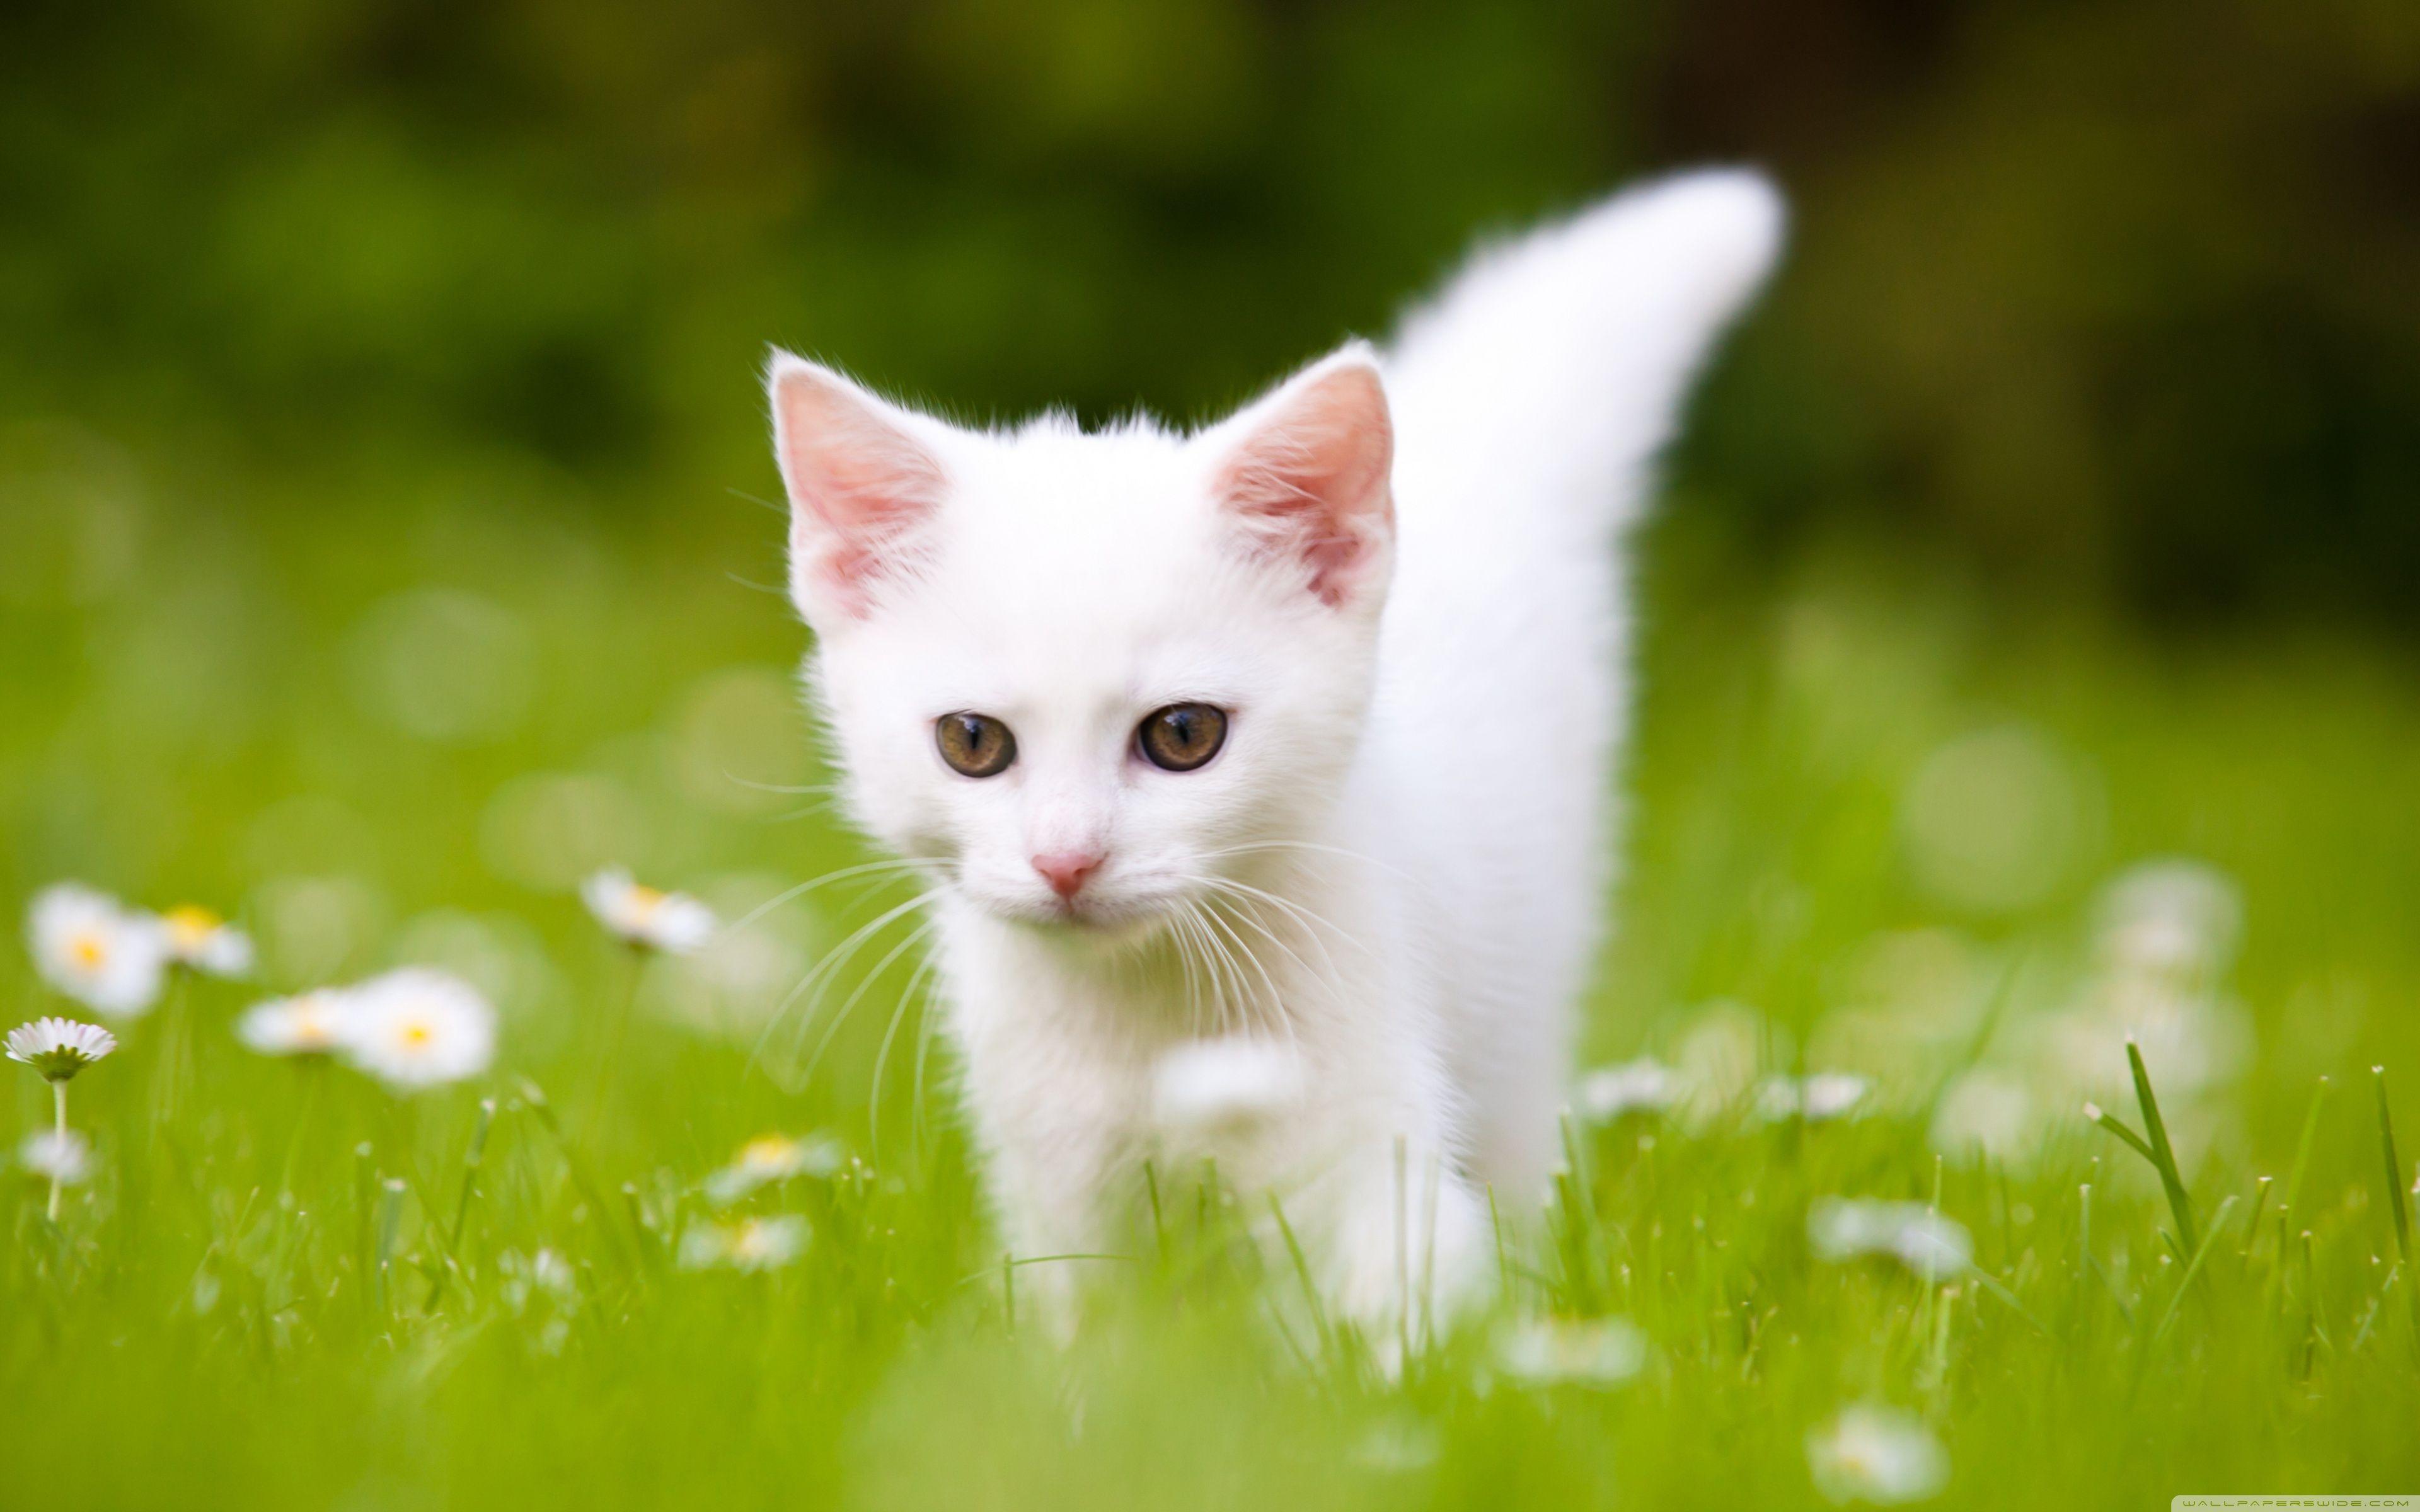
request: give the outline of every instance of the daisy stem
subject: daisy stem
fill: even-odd
[[[589,1137],[593,1142],[604,1120],[607,1103],[613,1089],[631,1020],[635,1015],[637,995],[643,962],[643,949],[633,943],[624,949],[623,985],[618,1011],[612,1021],[589,1103],[587,1123]]]
[[[407,1190],[406,1182],[399,1178],[386,1178],[381,1181],[377,1225],[377,1245],[373,1276],[373,1308],[381,1322],[387,1319],[391,1293],[390,1277],[399,1227],[404,1197]]]
[[[67,1112],[67,1081],[59,1080],[52,1083],[54,1104],[54,1133],[62,1151],[68,1135]],[[46,1216],[54,1225],[58,1221],[60,1211],[62,1185],[55,1165],[50,1180]]]
[[[152,1072],[152,1109],[155,1131],[174,1120],[191,1083],[191,1041],[188,1008],[190,972],[181,967],[172,968],[167,992],[160,1009],[160,1031]]]
[[[297,1069],[301,1078],[301,1092],[294,1123],[282,1166],[280,1191],[290,1195],[296,1191],[298,1167],[306,1130],[315,1112],[322,1079],[318,1057],[300,1057]]]
[[[446,1259],[433,1279],[423,1311],[433,1310],[444,1290],[448,1277],[459,1265],[459,1251],[472,1196],[497,1106],[494,1098],[483,1098],[479,1104],[479,1114],[464,1160],[462,1178],[452,1225],[446,1241]]]

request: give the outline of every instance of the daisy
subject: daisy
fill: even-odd
[[[73,1077],[85,1067],[109,1055],[117,1047],[115,1038],[108,1030],[93,1025],[58,1017],[46,1017],[9,1031],[5,1041],[7,1057],[32,1067],[48,1081],[61,1085]]]
[[[1926,1281],[1938,1281],[1963,1273],[1972,1262],[1972,1241],[1964,1227],[1921,1203],[1828,1198],[1818,1200],[1808,1211],[1809,1244],[1820,1258],[1838,1263],[1867,1256],[1892,1257]]]
[[[1575,1105],[1584,1119],[1592,1123],[1610,1122],[1629,1113],[1659,1112],[1670,1107],[1680,1093],[1674,1072],[1652,1058],[1640,1058],[1622,1064],[1594,1069],[1584,1074],[1575,1088]]]
[[[272,1056],[327,1056],[345,1049],[346,1037],[358,1015],[354,992],[324,989],[256,1003],[237,1019],[233,1031],[241,1043],[256,1053]]]
[[[160,917],[169,962],[212,976],[229,978],[244,976],[252,969],[256,954],[251,937],[210,909],[194,904],[180,904]]]
[[[1807,1438],[1807,1452],[1813,1479],[1823,1495],[1838,1504],[1859,1500],[1883,1505],[1922,1501],[1936,1494],[1947,1480],[1947,1459],[1938,1442],[1921,1422],[1904,1413],[1876,1405],[1856,1405],[1844,1410],[1830,1425]]]
[[[377,978],[355,988],[341,1047],[355,1067],[386,1082],[392,1090],[406,1092],[463,1080],[486,1071],[493,1057],[496,1029],[494,1010],[473,987],[448,973],[426,967],[408,967]]]
[[[503,1279],[501,1292],[507,1305],[516,1313],[524,1312],[535,1299],[567,1305],[577,1299],[578,1280],[572,1265],[557,1251],[542,1246],[525,1259],[517,1250],[507,1250],[499,1257],[498,1268]]]
[[[70,1131],[39,1131],[27,1135],[18,1149],[19,1163],[29,1172],[60,1186],[81,1185],[91,1174],[90,1148],[82,1136]]]
[[[805,1220],[793,1214],[764,1218],[750,1218],[733,1226],[702,1225],[690,1228],[683,1238],[679,1254],[680,1264],[687,1269],[703,1269],[720,1265],[744,1271],[760,1272],[781,1267],[797,1258],[805,1247],[809,1231]]]
[[[1847,1072],[1818,1072],[1800,1078],[1771,1076],[1758,1086],[1757,1109],[1764,1119],[1776,1122],[1798,1117],[1809,1122],[1826,1121],[1847,1116],[1858,1108],[1871,1088],[1866,1077]]]
[[[2233,955],[2242,930],[2243,909],[2240,890],[2228,875],[2195,859],[2176,858],[2142,863],[2120,874],[2103,889],[2100,903],[2101,943],[2105,956],[2119,969],[2182,980],[2204,979],[2223,969]]]
[[[1242,1133],[1298,1102],[1304,1094],[1302,1067],[1296,1055],[1285,1047],[1238,1035],[1187,1043],[1162,1057],[1155,1070],[1152,1110],[1163,1132],[1200,1134]]]
[[[60,1174],[67,1166],[66,1142],[73,1138],[67,1125],[68,1083],[85,1067],[110,1055],[117,1046],[110,1031],[85,1023],[55,1017],[46,1017],[10,1031],[4,1043],[8,1057],[34,1068],[53,1088],[54,1115],[47,1215],[54,1224],[58,1220],[62,1190],[70,1179]]]
[[[753,1139],[743,1145],[731,1164],[706,1180],[706,1194],[720,1206],[735,1202],[761,1187],[804,1174],[828,1177],[839,1168],[843,1155],[838,1145],[828,1137],[794,1138],[772,1133]]]
[[[2017,1076],[1986,1068],[1963,1073],[1943,1096],[1929,1134],[1934,1148],[1954,1155],[1977,1149],[2000,1161],[2020,1161],[2033,1150],[2043,1114],[2032,1090]]]
[[[167,937],[158,919],[125,907],[110,896],[78,884],[65,883],[49,887],[35,897],[28,914],[27,932],[32,956],[40,974],[54,989],[105,1014],[132,1017],[147,1011],[159,996],[168,958]]]
[[[675,954],[690,954],[704,946],[719,927],[717,917],[706,904],[687,894],[664,891],[636,883],[626,870],[613,869],[594,873],[582,886],[582,895],[590,911],[610,932],[632,946]]]
[[[1649,1358],[1646,1335],[1624,1319],[1608,1318],[1583,1321],[1531,1319],[1509,1322],[1496,1336],[1494,1352],[1497,1368],[1510,1379],[1534,1385],[1572,1384],[1599,1387],[1616,1385],[1637,1375]]]

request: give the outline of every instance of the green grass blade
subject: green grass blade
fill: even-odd
[[[2302,1187],[2307,1169],[2322,1108],[2331,1088],[2330,1079],[2324,1075],[2318,1078],[2298,1141],[2295,1158],[2291,1167],[2281,1211],[2281,1217],[2298,1212]]]
[[[2400,1261],[2408,1268],[2412,1260],[2412,1248],[2408,1197],[2395,1137],[2386,1088],[2383,1066],[2373,1067],[2373,1082],[2385,1171],[2389,1211],[2392,1216]]]
[[[2164,1120],[2159,1110],[2138,1043],[2130,1037],[2127,1042],[2127,1054],[2136,1094],[2145,1121],[2147,1137],[2177,1227],[2177,1236],[2183,1252],[2197,1252],[2196,1227],[2192,1208]]]
[[[2078,1252],[2086,1270],[2098,1279],[2116,1306],[2131,1334],[2135,1324],[2133,1310],[2090,1247],[2092,1185],[2087,1182],[2080,1186],[2080,1214],[2078,1235]]]
[[[2239,1198],[2230,1194],[2223,1200],[2207,1231],[2180,1281],[2151,1337],[2154,1345],[2164,1336],[2177,1317],[2182,1301],[2201,1271]]]
[[[2118,1137],[2156,1168],[2159,1160],[2150,1146],[2128,1125],[2094,1103],[2086,1103],[2083,1108],[2086,1119]]]
[[[1284,1211],[1277,1194],[1272,1192],[1267,1195],[1268,1204],[1288,1255],[1291,1266],[1302,1289],[1322,1352],[1332,1355],[1334,1343],[1331,1326],[1327,1319],[1319,1288],[1313,1277],[1304,1250]]]

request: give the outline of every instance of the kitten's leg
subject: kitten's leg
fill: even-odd
[[[1415,1349],[1448,1330],[1459,1315],[1482,1300],[1487,1271],[1489,1227],[1484,1201],[1434,1144],[1394,1139],[1381,1149],[1365,1148],[1332,1174],[1323,1195],[1329,1205],[1328,1265],[1332,1296],[1342,1315],[1357,1324],[1382,1362],[1395,1368],[1406,1345]]]
[[[1074,1335],[1083,1288],[1099,1268],[1116,1262],[1096,1257],[1116,1251],[1119,1231],[1108,1197],[1119,1173],[1115,1141],[1106,1129],[1037,1126],[1013,1119],[993,1131],[987,1178],[1019,1295],[1063,1344]]]
[[[1123,1236],[1116,1203],[1131,1158],[1137,1078],[1128,1065],[1055,998],[1044,1001],[1017,995],[1012,984],[1030,980],[1016,964],[986,962],[980,970],[954,973],[976,987],[957,999],[952,1024],[964,1059],[963,1094],[982,1153],[984,1177],[1023,1303],[1028,1298],[1063,1338],[1073,1332],[1080,1288],[1109,1260],[1062,1258],[1119,1251]]]

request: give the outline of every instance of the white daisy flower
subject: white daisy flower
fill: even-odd
[[[2043,1111],[2027,1084],[2012,1075],[1986,1068],[1971,1071],[1960,1076],[1942,1098],[1929,1134],[1934,1149],[1960,1156],[1978,1149],[1996,1160],[2018,1161],[2036,1144]]]
[[[716,916],[704,903],[684,893],[662,891],[635,882],[626,870],[613,869],[594,873],[582,885],[582,897],[592,913],[614,935],[634,946],[674,954],[690,954],[705,946],[720,926]]]
[[[240,1041],[256,1053],[272,1056],[327,1056],[344,1050],[348,1035],[359,1015],[354,991],[321,989],[255,1004],[239,1016],[233,1029]]]
[[[1819,1257],[1836,1264],[1869,1255],[1893,1258],[1928,1282],[1947,1279],[1966,1272],[1972,1261],[1972,1241],[1964,1227],[1921,1203],[1824,1198],[1810,1207],[1807,1224],[1810,1246]]]
[[[525,1259],[517,1250],[507,1250],[499,1257],[498,1269],[503,1280],[500,1289],[504,1302],[515,1313],[524,1312],[535,1299],[567,1305],[577,1299],[578,1280],[573,1266],[558,1252],[542,1246]]]
[[[708,1178],[705,1187],[710,1198],[721,1206],[735,1202],[762,1187],[805,1174],[827,1177],[839,1169],[843,1157],[839,1145],[825,1135],[798,1138],[773,1134],[757,1137],[743,1145],[731,1164]]]
[[[705,1269],[720,1265],[744,1271],[761,1272],[778,1268],[797,1258],[806,1245],[809,1231],[805,1219],[788,1214],[764,1218],[749,1218],[732,1226],[707,1224],[692,1227],[683,1236],[678,1260],[685,1269]]]
[[[2178,978],[2204,978],[2224,968],[2233,956],[2242,929],[2243,908],[2240,890],[2228,875],[2204,863],[2184,857],[2141,863],[2120,874],[2104,887],[2100,901],[2101,940],[2105,956],[2118,968]]]
[[[212,976],[227,978],[245,976],[252,968],[256,954],[251,937],[208,907],[182,903],[159,917],[170,962]]]
[[[29,1065],[51,1083],[65,1083],[86,1066],[111,1054],[117,1047],[114,1035],[100,1026],[64,1018],[46,1017],[10,1030],[6,1039],[7,1057]]]
[[[1885,1407],[1863,1404],[1845,1409],[1828,1427],[1808,1436],[1807,1450],[1811,1473],[1819,1490],[1837,1504],[1858,1501],[1880,1504],[1900,1504],[1927,1499],[1940,1492],[1949,1474],[1947,1456],[1931,1431],[1916,1418]]]
[[[147,1011],[159,997],[168,960],[168,942],[160,921],[147,914],[126,908],[110,896],[78,884],[65,883],[48,887],[35,898],[28,913],[27,934],[33,959],[42,977],[56,990],[107,1015],[132,1017]]]
[[[352,1064],[403,1092],[457,1082],[484,1072],[493,1058],[496,1031],[495,1011],[474,988],[449,973],[425,967],[404,967],[353,988],[342,1047]]]
[[[1651,1057],[1594,1069],[1582,1075],[1575,1088],[1575,1106],[1585,1121],[1592,1123],[1609,1122],[1630,1113],[1660,1112],[1671,1106],[1680,1093],[1675,1072]]]
[[[1300,1101],[1305,1090],[1299,1057],[1286,1047],[1239,1035],[1186,1043],[1163,1056],[1154,1071],[1153,1114],[1162,1132],[1197,1135],[1241,1133]]]
[[[1773,1122],[1799,1117],[1812,1123],[1846,1117],[1859,1108],[1871,1089],[1869,1079],[1852,1072],[1817,1072],[1802,1078],[1772,1075],[1758,1085],[1757,1105],[1760,1115]]]
[[[1699,1011],[1690,1029],[1674,1047],[1676,1109],[1692,1127],[1710,1127],[1753,1091],[1759,1063],[1789,1064],[1795,1051],[1792,1032],[1746,1005],[1725,1000],[1708,1004]]]
[[[1600,1387],[1619,1384],[1637,1375],[1647,1364],[1649,1349],[1646,1337],[1635,1325],[1615,1317],[1581,1321],[1529,1318],[1507,1322],[1496,1335],[1493,1352],[1497,1370],[1510,1379],[1532,1385],[1571,1384]]]
[[[19,1146],[18,1161],[29,1173],[47,1179],[58,1186],[82,1185],[91,1175],[91,1157],[89,1146],[82,1136],[69,1130],[46,1130],[28,1134]]]
[[[1441,1452],[1437,1430],[1419,1419],[1405,1413],[1382,1419],[1364,1433],[1351,1452],[1355,1462],[1386,1473],[1412,1473],[1435,1465]]]

